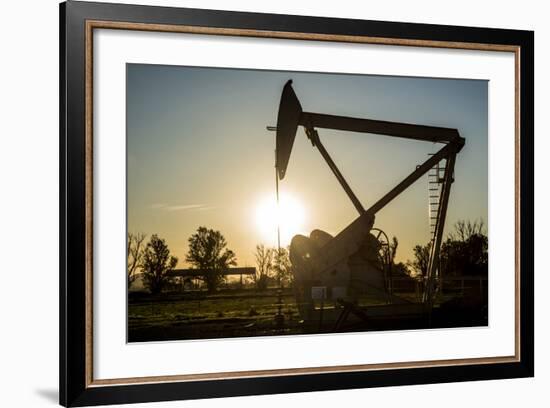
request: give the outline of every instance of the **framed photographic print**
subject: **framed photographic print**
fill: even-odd
[[[533,111],[533,32],[523,31],[67,1],[61,5],[60,140],[61,151],[60,402],[66,406],[79,406],[534,376],[533,279]]]

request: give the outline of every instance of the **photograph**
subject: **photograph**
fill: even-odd
[[[323,15],[310,10],[233,10],[69,1],[59,5],[59,193],[59,344],[59,403],[65,406],[85,406],[253,396],[339,394],[361,389],[422,390],[434,383],[448,400],[448,388],[477,383],[481,393],[459,392],[461,406],[495,398],[521,405],[517,397],[533,393],[500,393],[497,380],[520,379],[525,386],[535,374],[535,288],[535,240],[535,191],[535,152],[534,143],[534,31],[527,26],[475,13],[454,21],[429,11],[430,19],[402,19],[392,7],[385,17],[370,13]],[[404,395],[398,401],[426,400]],[[383,392],[377,402],[388,400]]]
[[[302,72],[126,63],[127,296],[127,339],[128,343],[285,335],[285,336],[396,330],[417,330],[488,326],[489,177],[488,142],[488,80],[407,77],[324,72]]]

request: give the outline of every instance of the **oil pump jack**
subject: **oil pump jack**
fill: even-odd
[[[456,129],[331,115],[304,111],[292,87],[291,79],[284,86],[281,96],[276,127],[276,172],[277,182],[284,179],[298,127],[303,127],[307,137],[318,150],[358,212],[358,217],[334,237],[321,230],[313,230],[309,236],[295,235],[290,244],[290,258],[293,268],[295,294],[299,311],[304,321],[315,319],[314,301],[319,289],[329,298],[337,299],[343,305],[355,304],[359,295],[371,292],[385,293],[388,307],[396,306],[402,310],[420,310],[428,314],[433,305],[435,290],[435,280],[439,265],[440,249],[452,182],[456,157],[466,142]],[[386,235],[374,226],[375,215],[400,194],[435,166],[445,161],[443,175],[438,179],[440,196],[432,239],[428,270],[425,279],[421,302],[415,304],[416,308],[392,294],[388,286],[388,277],[379,255],[382,247],[381,237]],[[373,134],[443,144],[442,148],[435,153],[371,206],[365,209],[346,181],[322,143],[318,133],[319,128]],[[341,314],[333,319],[343,319]],[[364,313],[357,309],[359,317]]]

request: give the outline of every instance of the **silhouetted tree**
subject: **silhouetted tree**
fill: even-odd
[[[446,240],[442,244],[440,249],[439,264],[439,269],[443,276],[470,275],[480,275],[487,274],[488,268],[488,238],[486,234],[483,219],[475,222],[460,220],[454,225],[454,230],[449,233]],[[416,245],[413,250],[415,259],[411,261],[407,261],[407,266],[412,269],[413,273],[417,276],[425,277],[428,270],[431,247],[428,243],[427,245]]]
[[[400,262],[393,265],[392,270],[393,277],[411,277],[411,273],[409,269],[405,263],[401,262]]]
[[[392,242],[393,243],[389,243],[389,255],[390,261],[393,265],[395,259],[398,246],[398,241],[396,237],[394,236],[393,235]]]
[[[257,266],[256,273],[253,277],[255,285],[258,290],[264,290],[267,288],[268,280],[273,270],[273,266],[274,254],[275,250],[272,248],[267,248],[264,244],[256,245],[255,257]]]
[[[289,250],[286,248],[274,249],[273,248],[274,253],[273,268],[276,277],[278,286],[289,286],[293,283],[293,279],[292,266],[289,255]]]
[[[441,245],[440,263],[443,274],[448,276],[465,275],[486,275],[488,271],[488,238],[485,232],[483,220],[474,222],[466,221],[458,221],[455,225],[454,231],[449,234],[447,240]]]
[[[397,238],[393,235],[392,242],[387,243],[389,245],[382,245],[380,252],[380,261],[383,266],[389,267],[393,266],[395,257],[397,252],[398,242]]]
[[[415,277],[425,277],[428,271],[431,246],[429,243],[425,245],[417,245],[413,248],[414,260],[408,260],[406,264],[411,269]]]
[[[472,236],[486,235],[484,221],[481,219],[473,222],[469,221],[460,220],[454,224],[454,230],[448,234],[448,239],[454,241],[467,242]]]
[[[143,257],[144,245],[144,241],[147,235],[140,233],[135,234],[133,233],[128,233],[127,238],[127,264],[128,284],[128,288],[136,278],[136,271],[141,265]]]
[[[156,234],[151,236],[150,240],[145,247],[143,254],[142,268],[144,279],[144,285],[149,289],[152,294],[157,294],[161,292],[163,288],[169,280],[168,272],[176,266],[178,259],[175,257],[170,255],[170,252],[165,240],[160,238]]]
[[[204,275],[198,278],[205,282],[209,292],[215,291],[225,278],[223,273],[231,266],[236,264],[236,257],[234,252],[227,248],[227,243],[223,235],[218,231],[201,226],[196,230],[198,231],[189,238],[189,250],[186,256],[186,261],[193,265],[195,268],[204,270]]]

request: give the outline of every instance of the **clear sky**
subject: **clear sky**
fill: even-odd
[[[127,64],[127,116],[128,232],[155,233],[166,239],[172,253],[179,258],[178,267],[186,267],[187,238],[201,225],[220,230],[236,253],[239,266],[254,266],[254,249],[257,243],[276,244],[274,151],[276,133],[265,130],[267,125],[275,125],[280,95],[285,82],[290,78],[304,111],[457,128],[467,142],[457,159],[447,218],[446,231],[459,219],[484,220],[487,224],[488,202],[488,85],[486,81],[288,72]],[[285,178],[279,183],[283,208],[281,216],[283,246],[296,233],[306,234],[317,227],[335,235],[354,220],[358,214],[317,150],[312,147],[303,130],[299,128]],[[353,190],[367,208],[392,188],[442,145],[383,136],[318,129],[322,141]],[[429,242],[428,209],[428,181],[426,175],[377,214],[375,225],[400,241],[396,259],[404,261],[411,258],[414,244]]]

